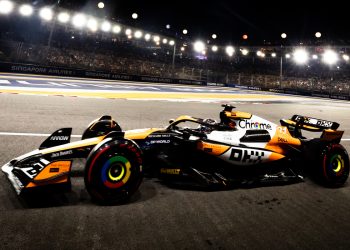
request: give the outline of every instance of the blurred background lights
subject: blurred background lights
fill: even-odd
[[[241,52],[244,56],[248,55],[249,51],[246,49],[242,49]]]
[[[64,12],[60,12],[62,13],[59,13],[57,17],[58,21],[62,23],[66,23],[68,22],[70,17],[68,13]]]
[[[168,23],[166,26],[166,29],[170,29],[171,27],[170,23],[169,25]]]
[[[271,56],[275,58],[276,57],[276,53],[272,53]]]
[[[125,34],[128,36],[130,36],[132,32],[132,30],[128,28],[128,29],[125,30]]]
[[[212,34],[212,39],[216,39],[217,37],[217,35],[216,34]]]
[[[79,13],[74,16],[72,21],[74,26],[78,28],[82,28],[86,23],[86,18],[84,14]]]
[[[134,33],[135,38],[140,39],[143,35],[143,33],[139,30]]]
[[[308,55],[307,51],[306,51],[303,49],[296,49],[293,54],[294,61],[298,64],[303,64],[307,63],[308,59]]]
[[[241,37],[245,40],[249,39],[248,38],[248,35],[246,34],[245,34]]]
[[[148,41],[151,39],[151,35],[149,34],[145,34],[145,40]]]
[[[154,36],[153,38],[154,42],[159,43],[160,39],[160,37],[158,36]]]
[[[138,14],[137,13],[133,13],[132,16],[133,19],[137,19],[138,18]]]
[[[332,50],[327,50],[323,53],[322,58],[323,56],[323,62],[327,64],[331,65],[335,64],[338,60],[338,56],[337,53]]]
[[[285,56],[288,60],[291,56],[290,54],[286,54]]]
[[[205,46],[204,42],[198,40],[198,42],[197,40],[194,44],[194,50],[199,53],[203,51],[204,49],[205,51]]]
[[[114,26],[112,31],[114,31],[112,32],[117,34],[121,32],[121,27],[118,25],[116,25]]]
[[[104,21],[101,25],[101,30],[105,32],[109,32],[110,31],[112,26],[110,22],[106,21]]]
[[[0,13],[3,14],[7,14],[11,13],[14,7],[13,3],[10,1],[5,0],[1,0],[0,3]]]
[[[99,2],[97,6],[99,7],[97,8],[103,9],[105,5],[103,2]]]
[[[233,55],[235,51],[233,47],[231,46],[227,46],[225,52],[226,50],[226,52],[230,57],[233,56]]]
[[[173,40],[172,39],[169,43],[169,45],[174,46],[175,45],[175,41]]]
[[[287,34],[286,33],[282,33],[281,36],[281,38],[285,39],[287,36]]]
[[[165,38],[162,40],[163,44],[167,44],[168,42],[169,41]]]
[[[349,55],[344,54],[343,56],[342,56],[345,61],[349,61]]]
[[[28,5],[29,4],[25,4],[21,6],[20,5],[19,11],[22,16],[31,16],[33,14],[33,10],[32,6]]]
[[[98,26],[98,24],[96,20],[92,18],[88,20],[87,25],[88,29],[90,29],[92,31],[96,31]]]
[[[41,9],[39,13],[39,15],[43,20],[48,21],[52,20],[53,16],[53,13],[51,9],[47,7],[45,7]]]
[[[316,54],[312,55],[312,57],[314,60],[318,59],[318,55],[314,55]]]
[[[180,49],[181,51],[185,51],[185,47],[181,47]]]
[[[319,32],[316,32],[315,35],[316,38],[319,38],[323,35]]]
[[[212,51],[215,52],[219,51],[218,50],[218,47],[215,45],[212,46]]]
[[[256,52],[257,56],[261,57],[263,53],[259,50],[258,52],[257,50],[257,54]]]
[[[188,35],[188,31],[189,30],[185,29],[181,32],[186,35],[187,33]]]

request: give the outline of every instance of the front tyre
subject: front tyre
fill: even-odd
[[[108,205],[122,203],[132,196],[138,188],[142,180],[142,152],[135,142],[127,139],[123,139],[107,138],[95,147],[91,152],[87,159],[84,176],[85,184],[88,192],[94,201],[101,204],[106,204]]]
[[[327,186],[334,187],[338,187],[343,185],[346,181],[349,175],[349,158],[348,154],[346,150],[342,145],[338,144],[332,144],[327,145],[321,149],[321,152],[319,160],[321,167],[319,172],[319,176],[322,183]]]

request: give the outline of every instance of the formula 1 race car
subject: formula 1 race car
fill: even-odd
[[[246,183],[287,183],[301,180],[304,173],[309,172],[321,183],[327,186],[336,187],[345,184],[349,174],[349,157],[344,147],[339,144],[344,131],[338,131],[339,123],[297,115],[289,119],[280,121],[281,125],[278,125],[252,114],[233,110],[233,106],[223,105],[224,109],[220,113],[220,122],[210,119],[204,119],[187,116],[181,116],[175,120],[171,120],[169,125],[163,128],[153,128],[122,131],[118,123],[109,116],[104,116],[92,122],[82,135],[82,140],[70,143],[71,128],[63,128],[56,131],[44,141],[38,149],[12,160],[2,168],[18,194],[58,185],[69,185],[72,171],[72,160],[85,157],[84,179],[87,191],[96,202],[103,204],[114,204],[126,201],[138,189],[144,174],[161,178],[170,183],[183,183],[212,188],[227,188]],[[307,139],[301,134],[303,130],[322,133],[321,138]]]

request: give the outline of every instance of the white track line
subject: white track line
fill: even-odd
[[[42,137],[47,137],[51,135],[52,134],[48,134],[32,133],[23,133],[7,132],[0,132],[0,136],[25,136]],[[71,137],[76,138],[78,138],[82,136],[80,135],[71,135]],[[342,141],[350,141],[350,138],[345,138],[347,139],[342,139]]]
[[[61,86],[59,87],[65,86],[65,85],[53,82],[47,82],[50,84],[56,86]]]
[[[0,79],[0,84],[11,84],[9,80],[4,80]]]

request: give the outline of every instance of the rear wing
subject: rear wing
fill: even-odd
[[[314,132],[321,132],[325,130],[337,130],[339,126],[339,123],[334,122],[305,116],[297,115],[293,115],[292,119],[286,120],[285,119],[281,120],[281,125],[285,124],[287,125],[296,127],[296,128]]]
[[[339,143],[343,135],[344,131],[338,131],[340,124],[335,122],[304,116],[299,115],[295,115],[290,119],[284,119],[280,121],[282,126],[286,126],[293,136],[297,137],[301,137],[301,130],[304,130],[314,132],[322,132],[321,139],[326,141],[330,141]]]

